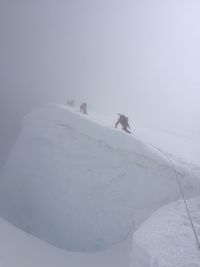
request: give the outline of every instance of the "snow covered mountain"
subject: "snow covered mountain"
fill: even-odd
[[[120,130],[114,129],[109,120],[105,122],[95,116],[86,116],[64,106],[52,104],[34,111],[24,118],[22,131],[5,167],[0,184],[0,216],[21,229],[59,248],[73,251],[86,252],[95,252],[103,250],[126,240],[138,229],[158,209],[181,198],[174,174],[169,162],[162,154],[153,147],[146,144],[133,135],[126,134]],[[200,193],[200,180],[191,172],[178,164],[174,163],[186,197],[194,197]],[[132,265],[137,267],[155,266],[153,265]]]

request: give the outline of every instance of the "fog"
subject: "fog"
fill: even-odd
[[[74,98],[78,106],[81,101],[86,101],[92,110],[112,114],[124,111],[135,123],[136,128],[138,123],[159,127],[172,128],[199,131],[199,125],[200,110],[199,106],[200,88],[200,30],[200,3],[196,0],[170,0],[166,1],[154,0],[150,1],[146,0],[75,0],[71,1],[63,0],[0,0],[0,36],[1,40],[0,51],[0,121],[1,125],[0,160],[2,166],[7,154],[17,135],[23,115],[35,107],[50,102],[65,103],[68,98]]]

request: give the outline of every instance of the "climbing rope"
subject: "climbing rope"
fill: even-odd
[[[162,151],[158,148],[151,144],[150,144],[153,148],[161,153],[167,160],[169,162],[172,169],[175,175],[176,180],[179,188],[180,190],[184,205],[188,215],[188,217],[190,221],[192,230],[194,234],[195,238],[196,239],[199,250],[200,250],[200,241],[199,241],[197,233],[193,223],[191,215],[188,207],[184,193],[182,188],[181,183],[178,177],[176,169],[171,159]]]

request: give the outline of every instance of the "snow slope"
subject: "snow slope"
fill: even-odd
[[[124,267],[129,266],[129,247],[126,242],[116,246],[104,252],[88,254],[89,253],[84,253],[68,252],[54,247],[32,236],[13,226],[4,220],[0,219],[0,267],[112,267]]]
[[[181,165],[189,169],[193,172],[200,177],[200,165],[199,160],[200,154],[199,133],[190,131],[181,131],[177,129],[174,129],[170,131],[165,129],[151,128],[146,128],[138,124],[135,130],[136,135],[146,142],[150,143],[162,150],[166,154],[172,159],[179,163]]]
[[[5,167],[3,177],[0,182],[0,216],[22,229],[58,247],[75,251],[99,251],[124,240],[136,229],[156,210],[162,206],[180,198],[180,193],[174,178],[174,174],[167,160],[158,152],[135,137],[107,126],[97,120],[95,121],[63,106],[55,105],[48,106],[35,110],[24,119],[23,128],[18,140]],[[192,174],[176,164],[178,172],[186,197],[192,197],[200,192],[200,181]]]
[[[183,201],[178,201],[162,208],[156,212],[133,234],[132,262],[131,267],[178,267],[200,267],[200,252],[186,212]],[[193,222],[200,241],[200,218],[199,214],[200,206],[200,196],[187,201]]]

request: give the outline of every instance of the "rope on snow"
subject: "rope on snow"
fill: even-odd
[[[169,157],[168,155],[167,155],[162,151],[158,148],[151,144],[150,144],[153,148],[161,153],[167,160],[169,162],[176,179],[176,181],[180,190],[181,194],[184,204],[185,208],[187,212],[188,217],[190,221],[191,227],[195,237],[199,250],[200,250],[200,241],[199,241],[197,233],[193,223],[189,208],[188,207],[186,199],[182,188],[181,183],[178,177],[176,169],[172,161]]]

